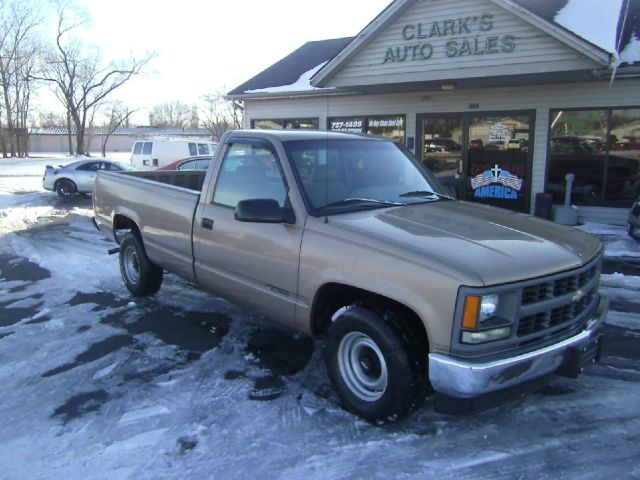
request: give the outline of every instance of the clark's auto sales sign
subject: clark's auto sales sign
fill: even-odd
[[[428,60],[436,56],[440,55],[452,58],[459,57],[503,53],[510,53],[516,51],[516,36],[511,34],[499,35],[493,35],[494,23],[494,16],[488,12],[461,18],[430,22],[406,24],[402,29],[402,36],[403,40],[410,43],[399,46],[388,47],[382,63]]]

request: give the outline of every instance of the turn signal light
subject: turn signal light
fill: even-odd
[[[473,330],[477,328],[478,319],[480,308],[480,297],[478,296],[469,295],[465,299],[462,327],[469,330]]]

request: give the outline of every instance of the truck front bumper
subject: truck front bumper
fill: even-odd
[[[571,377],[575,377],[581,372],[584,365],[598,359],[601,347],[602,335],[600,331],[608,309],[608,299],[602,295],[595,311],[587,323],[585,329],[576,335],[552,345],[514,357],[483,363],[477,363],[456,359],[446,355],[435,353],[429,354],[429,372],[431,385],[437,394],[449,400],[460,399],[473,399],[523,385],[549,376],[554,373]]]

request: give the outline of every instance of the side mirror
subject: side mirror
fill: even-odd
[[[244,222],[265,223],[284,223],[291,224],[295,223],[295,218],[292,208],[282,208],[276,200],[272,199],[248,199],[240,201],[237,205],[234,216],[236,220]]]

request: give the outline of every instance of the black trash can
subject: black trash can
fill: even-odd
[[[552,215],[553,195],[552,193],[536,193],[535,199],[534,216],[548,220],[551,220]]]

